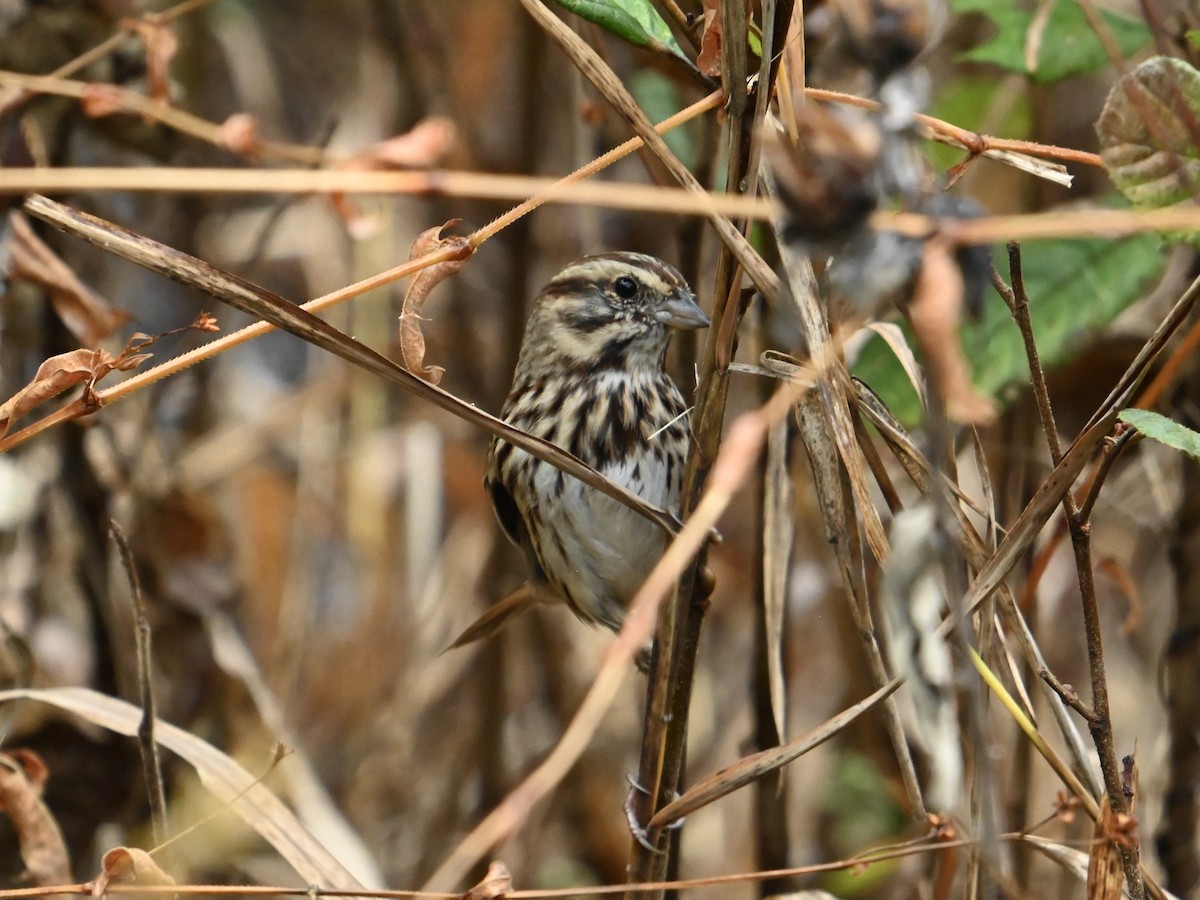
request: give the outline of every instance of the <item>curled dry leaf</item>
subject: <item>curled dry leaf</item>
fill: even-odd
[[[716,0],[704,0],[703,23],[704,21],[700,50],[696,62],[697,67],[702,73],[711,77],[719,77],[721,73],[720,63],[722,40],[721,25],[718,13]]]
[[[176,884],[175,879],[159,867],[148,852],[139,848],[117,847],[106,852],[102,859],[102,868],[100,873],[90,884],[92,897],[105,897],[112,887],[118,885],[167,886]]]
[[[62,260],[38,237],[23,214],[15,211],[10,214],[11,237],[9,242],[8,277],[41,286],[47,291],[56,314],[78,340],[87,347],[94,347],[130,317],[126,313],[112,308],[106,300],[88,288]]]
[[[503,900],[513,889],[511,874],[504,863],[498,860],[494,860],[490,864],[484,878],[470,889],[464,896],[464,900]]]
[[[159,102],[166,102],[169,97],[169,63],[178,50],[178,40],[169,23],[157,16],[148,16],[142,19],[122,21],[122,27],[138,36],[145,46],[147,71],[147,92],[150,99]]]
[[[400,341],[404,364],[407,369],[432,384],[439,383],[445,370],[440,367],[426,367],[424,362],[425,342],[420,326],[420,310],[432,290],[442,281],[460,271],[474,250],[467,238],[459,237],[442,238],[442,231],[455,225],[461,220],[453,219],[441,226],[426,230],[411,244],[409,259],[415,260],[435,252],[450,249],[454,254],[450,258],[427,267],[414,275],[406,293],[400,321]]]
[[[79,384],[86,383],[89,388],[97,381],[114,370],[129,371],[148,358],[150,354],[132,354],[124,352],[116,358],[104,350],[77,349],[45,360],[39,368],[33,380],[0,407],[0,436],[6,435],[12,423],[37,406]]]
[[[70,863],[64,839],[57,822],[41,797],[47,776],[47,768],[39,756],[31,750],[15,750],[10,753],[0,755],[0,807],[9,817],[17,834],[21,857],[30,878],[37,885],[68,884],[71,879]]]
[[[255,156],[261,148],[261,138],[257,122],[254,116],[248,113],[241,112],[233,114],[227,118],[220,128],[220,141],[223,146],[235,153],[245,156]]]
[[[925,355],[930,379],[940,387],[949,416],[956,421],[969,424],[986,424],[994,419],[997,412],[992,401],[975,390],[970,380],[969,368],[963,353],[958,333],[963,303],[964,287],[963,275],[949,247],[943,241],[931,240],[924,245],[922,262],[908,311],[914,334]]]
[[[80,97],[80,102],[85,115],[95,118],[111,115],[123,109],[122,91],[112,84],[94,83],[86,86]]]

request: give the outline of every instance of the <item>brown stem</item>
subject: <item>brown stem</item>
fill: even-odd
[[[1074,688],[1061,682],[1048,668],[1042,668],[1038,674],[1047,685],[1069,706],[1081,715],[1086,721],[1091,722],[1096,718],[1093,710],[1082,702]]]
[[[142,716],[137,733],[150,806],[155,844],[162,845],[168,840],[168,823],[160,760],[155,736],[156,706],[154,693],[151,651],[151,631],[142,597],[141,588],[133,557],[122,527],[113,519],[109,524],[109,534],[117,550],[128,579],[136,627],[137,667],[142,709]]]
[[[1114,745],[1103,650],[1102,631],[1095,589],[1091,547],[1091,526],[1071,491],[1067,489],[1062,499],[1075,558],[1080,591],[1093,703],[1090,710],[1054,681],[1046,680],[1068,704],[1085,716],[1098,755],[1106,792],[1113,811],[1120,814],[1128,813],[1128,804],[1122,788],[1120,765]],[[1063,457],[1044,376],[1029,316],[1029,299],[1023,283],[1019,244],[1010,241],[1008,248],[1012,286],[1010,308],[1024,342],[1031,375],[1031,383],[1049,450],[1055,466],[1060,464]],[[1136,899],[1145,897],[1138,847],[1120,848],[1129,890]],[[1010,295],[1001,291],[1007,302]],[[1042,676],[1052,678],[1047,670]]]

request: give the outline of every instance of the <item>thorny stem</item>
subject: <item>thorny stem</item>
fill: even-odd
[[[1092,696],[1091,714],[1076,697],[1072,703],[1071,694],[1054,681],[1046,680],[1068,704],[1085,716],[1098,755],[1106,792],[1114,813],[1127,814],[1129,809],[1122,783],[1120,766],[1114,745],[1103,650],[1102,631],[1095,589],[1091,548],[1091,525],[1069,488],[1062,499],[1076,564],[1084,623]],[[1009,242],[1008,249],[1012,287],[1010,292],[1000,291],[1009,305],[1023,340],[1030,370],[1032,387],[1050,452],[1056,467],[1061,462],[1062,452],[1029,314],[1029,299],[1023,283],[1019,243]],[[1142,877],[1138,847],[1122,847],[1121,853],[1129,891],[1134,898],[1145,898],[1145,886]],[[1093,484],[1093,494],[1102,480],[1099,473]]]

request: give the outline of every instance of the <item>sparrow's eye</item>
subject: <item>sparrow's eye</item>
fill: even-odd
[[[632,299],[638,293],[638,284],[636,280],[629,276],[620,276],[614,282],[613,288],[618,296],[624,299]]]

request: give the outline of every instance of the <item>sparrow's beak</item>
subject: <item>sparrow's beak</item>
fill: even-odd
[[[696,329],[706,327],[710,324],[709,318],[699,306],[691,292],[682,287],[669,294],[656,311],[655,316],[659,322],[676,328],[687,329]]]

